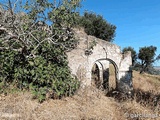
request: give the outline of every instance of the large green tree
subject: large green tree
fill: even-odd
[[[16,87],[22,89],[31,89],[36,97],[42,102],[49,90],[53,98],[57,97],[59,98],[63,96],[73,94],[79,84],[78,81],[71,76],[67,60],[66,51],[70,50],[75,48],[77,44],[77,40],[75,39],[73,30],[72,30],[77,12],[77,8],[78,8],[82,0],[56,0],[52,1],[46,0],[26,0],[25,2],[20,0],[8,0],[4,2],[2,0],[0,3],[0,83],[4,83],[0,85],[0,92],[5,88],[11,84]]]
[[[136,62],[137,58],[137,54],[133,47],[129,47],[131,46],[123,48],[122,52],[124,53],[128,51],[131,51],[132,62],[132,66],[134,66]]]
[[[159,55],[155,58],[156,53],[155,53],[157,49],[157,47],[153,46],[149,46],[147,47],[143,47],[139,49],[139,52],[138,57],[141,61],[141,68],[140,73],[146,72],[149,67],[152,66],[152,65],[155,61],[160,59],[160,55]]]
[[[116,26],[109,23],[100,15],[96,15],[95,13],[89,12],[85,12],[83,16],[78,18],[78,19],[80,26],[84,27],[85,32],[89,35],[92,35],[98,38],[102,39],[106,41],[111,42],[114,40],[115,34]]]

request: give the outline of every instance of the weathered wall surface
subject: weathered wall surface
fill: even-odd
[[[120,47],[112,43],[108,42],[105,41],[92,36],[89,36],[81,30],[76,30],[76,35],[79,40],[79,44],[77,48],[67,53],[68,56],[69,66],[71,68],[72,74],[76,75],[81,82],[83,86],[91,85],[91,71],[94,64],[98,61],[101,63],[103,69],[105,70],[107,67],[108,66],[109,68],[108,61],[112,62],[116,69],[117,75],[116,73],[117,83],[117,88],[121,90],[128,89],[129,86],[132,86],[131,77],[132,79],[132,73],[130,69],[131,64],[132,66],[131,54],[132,53],[128,52],[124,54],[121,53]],[[96,41],[96,45],[94,46],[93,47],[92,45],[93,49],[90,49],[92,43],[95,43]],[[87,55],[86,54],[86,50],[90,51],[91,53]],[[106,63],[103,61],[107,61]]]

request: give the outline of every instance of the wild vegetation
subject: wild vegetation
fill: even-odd
[[[127,99],[121,95],[115,92],[111,94],[106,97],[106,94],[99,90],[93,87],[84,89],[80,89],[71,97],[65,97],[60,100],[56,99],[57,100],[48,99],[40,104],[36,100],[32,99],[32,95],[28,92],[24,91],[25,92],[15,92],[11,94],[9,92],[7,95],[3,94],[0,95],[0,119],[3,120],[10,119],[15,120],[19,119],[28,120],[32,119],[33,120],[62,120],[66,119],[85,120],[93,119],[94,120],[106,120],[110,119],[117,120],[136,120],[134,119],[141,120],[159,120],[160,104],[160,77],[158,76],[147,74],[140,74],[136,71],[133,71],[133,84],[135,91],[135,95],[133,98]],[[110,81],[112,82],[115,80],[114,67],[110,66]]]
[[[146,71],[147,71],[149,65],[150,67],[152,64],[153,63],[157,60],[159,60],[160,58],[160,53],[155,59],[155,53],[157,49],[157,47],[153,46],[148,46],[150,47],[146,47],[140,48],[139,52],[138,57],[141,61],[141,69],[140,73],[142,73]]]
[[[81,5],[81,0],[53,0],[55,1],[42,0],[32,1],[28,0],[24,2],[20,0],[9,0],[5,1],[1,1],[0,4],[0,70],[0,92],[3,93],[7,92],[11,88],[22,90],[29,90],[34,94],[34,98],[38,98],[40,102],[44,101],[46,99],[46,95],[49,94],[52,99],[61,98],[64,96],[72,95],[76,90],[79,86],[79,81],[71,76],[69,68],[67,59],[66,52],[72,50],[77,46],[78,40],[75,38],[73,30],[74,27],[82,26],[88,34],[101,38],[108,41],[112,41],[115,35],[115,31],[116,27],[108,23],[102,16],[91,13],[84,13],[84,16],[79,16],[79,11],[77,10]],[[93,31],[93,33],[89,33],[89,31]]]
[[[78,16],[77,25],[83,27],[85,31],[88,35],[91,35],[101,39],[109,42],[113,42],[115,36],[116,26],[112,24],[111,24],[104,19],[101,15],[98,15],[92,12],[85,12],[83,16]]]
[[[85,13],[85,16],[80,17],[77,10],[80,6],[81,0],[62,0],[51,2],[44,0],[30,1],[28,0],[22,4],[16,1],[7,0],[7,4],[1,2],[0,7],[0,94],[0,119],[43,119],[51,120],[54,119],[114,119],[120,120],[129,119],[141,119],[141,117],[135,115],[146,114],[152,114],[155,119],[159,120],[160,104],[160,93],[159,89],[160,83],[160,77],[147,74],[140,74],[134,70],[133,75],[133,85],[136,93],[130,99],[117,91],[111,91],[107,94],[95,88],[78,89],[80,83],[77,79],[72,77],[68,65],[66,52],[75,48],[78,42],[75,38],[72,28],[76,26],[76,24],[85,27],[86,32],[92,30],[96,33],[87,33],[90,35],[94,35],[107,41],[113,41],[115,34],[115,26],[107,23],[102,16],[96,15],[93,13]],[[114,87],[115,85],[112,78],[115,78],[114,72],[110,72],[110,84]],[[78,17],[80,21],[83,19],[82,23],[76,23]],[[42,102],[41,104],[34,100],[33,98],[35,98]],[[47,98],[60,99],[62,100],[52,100]],[[101,33],[95,32],[97,30],[102,31]],[[84,21],[89,22],[86,26]],[[94,18],[89,20],[89,16]],[[150,66],[154,62],[149,62]],[[71,97],[66,97],[66,96],[74,95]],[[150,120],[151,116],[146,119]],[[151,56],[154,55],[154,50]],[[32,90],[33,96],[30,93]],[[131,56],[135,58],[135,55]]]
[[[67,60],[66,52],[76,47],[77,41],[74,36],[72,29],[75,19],[76,13],[76,9],[79,5],[81,1],[77,0],[68,2],[67,0],[58,1],[57,3],[46,1],[39,0],[35,1],[31,1],[27,0],[23,5],[20,1],[16,1],[13,3],[9,0],[8,0],[7,4],[1,2],[0,7],[0,92],[6,92],[6,89],[12,86],[17,89],[24,90],[31,90],[33,93],[35,98],[38,98],[41,103],[45,99],[47,93],[51,93],[50,97],[55,98],[60,98],[64,96],[72,95],[79,85],[79,81],[71,76]],[[21,7],[17,8],[18,7],[19,3]]]
[[[160,60],[160,53],[157,57],[156,54],[157,47],[151,45],[151,46],[146,47],[148,46],[146,46],[139,49],[139,53],[135,53],[137,52],[133,49],[135,48],[129,47],[127,47],[123,48],[122,52],[131,51],[132,62],[132,66],[134,70],[140,71],[140,73],[142,73],[146,72],[150,74],[160,75],[160,71],[155,69],[154,69],[153,65],[155,61]]]

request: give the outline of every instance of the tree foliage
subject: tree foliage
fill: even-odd
[[[132,62],[132,66],[134,66],[136,62],[137,58],[137,54],[135,50],[133,49],[135,48],[133,48],[129,46],[130,47],[127,47],[123,48],[122,52],[124,53],[128,51],[131,51]]]
[[[98,15],[97,15],[94,13],[85,12],[83,16],[81,17],[79,16],[78,20],[78,24],[83,27],[84,27],[85,31],[88,35],[91,35],[101,39],[105,40],[109,42],[112,42],[114,40],[115,34],[116,26],[113,25],[107,22],[102,16]]]
[[[152,67],[152,62],[153,64],[156,60],[160,59],[160,55],[159,55],[155,58],[156,53],[155,55],[155,53],[157,49],[158,48],[154,46],[150,46],[148,47],[143,47],[139,49],[139,52],[138,57],[141,61],[141,69],[140,73],[142,73],[146,71],[147,71],[147,70],[151,65]]]
[[[74,36],[74,33],[71,28],[74,24],[76,14],[77,16],[77,11],[76,11],[80,4],[81,0],[55,0],[50,2],[47,0],[39,0],[33,1],[27,0],[22,5],[19,0],[13,3],[9,0],[8,1],[9,4],[5,4],[1,3],[0,8],[0,76],[0,81],[4,86],[0,86],[0,90],[3,91],[3,87],[4,88],[8,86],[13,85],[20,89],[31,89],[36,97],[40,102],[44,100],[48,91],[51,91],[53,99],[56,95],[59,98],[66,95],[70,95],[74,93],[80,83],[70,75],[70,71],[68,65],[66,51],[68,51],[75,48],[77,44],[77,41]],[[18,4],[21,4],[21,10],[16,8]]]

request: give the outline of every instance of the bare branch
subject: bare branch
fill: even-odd
[[[19,1],[20,0],[16,0],[16,2],[14,3],[12,11],[15,11],[16,6]]]
[[[33,51],[36,51],[38,47],[46,41],[50,44],[63,46],[64,49],[69,50],[72,46],[74,43],[71,42],[71,47],[68,43],[69,35],[71,34],[70,31],[67,31],[67,28],[63,27],[64,28],[58,27],[50,26],[46,24],[42,21],[38,22],[36,22],[33,20],[32,20],[24,13],[19,12],[19,13],[13,11],[15,10],[17,5],[20,0],[15,0],[15,2],[13,5],[13,9],[11,4],[11,0],[7,1],[9,2],[10,8],[9,10],[10,10],[12,7],[12,13],[9,11],[8,10],[0,9],[0,14],[1,12],[0,19],[0,37],[2,41],[3,44],[4,42],[6,46],[4,47],[12,49],[15,44],[21,45],[18,47],[25,47],[29,50],[32,46]],[[57,7],[62,4],[64,4],[59,1],[58,6],[55,7]],[[57,5],[56,3],[53,5]],[[42,37],[41,35],[42,33]]]
[[[9,8],[11,15],[13,15],[12,6],[11,2],[12,1],[8,0]]]
[[[22,48],[16,49],[15,49],[8,47],[0,47],[0,50],[3,50],[1,51],[5,50],[9,50],[10,49],[17,52],[21,52],[22,50]]]

